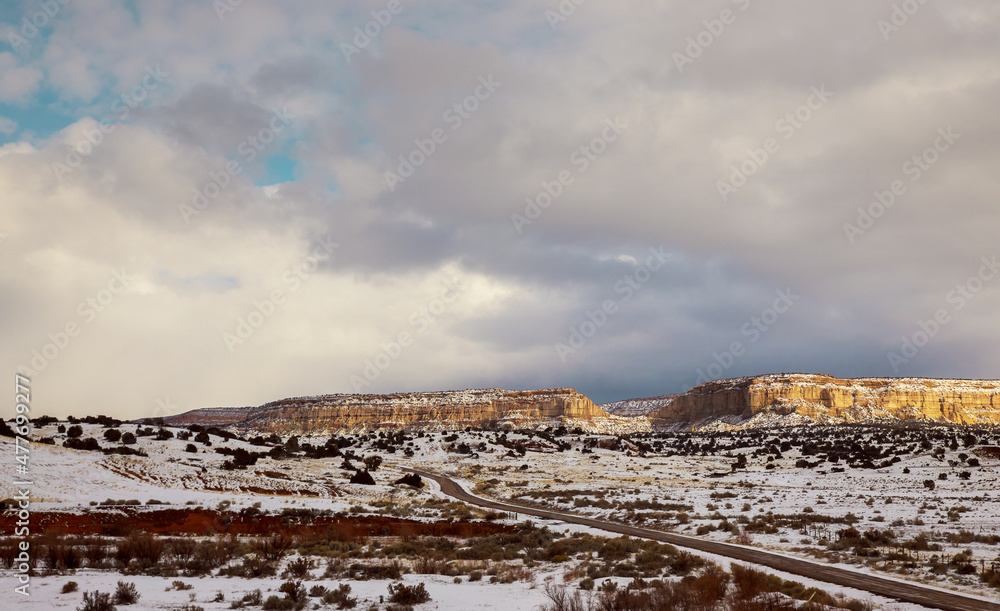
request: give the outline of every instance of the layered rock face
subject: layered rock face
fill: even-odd
[[[620,416],[633,418],[648,415],[671,403],[678,395],[665,395],[653,397],[629,399],[602,404],[599,406],[610,414]]]
[[[833,424],[871,421],[878,419],[910,419],[967,424],[1000,423],[1000,381],[950,380],[910,378],[872,378],[842,379],[812,374],[772,374],[708,382],[683,394],[621,401],[605,405],[606,411],[575,390],[563,388],[526,391],[492,389],[383,395],[340,394],[284,399],[258,407],[201,409],[166,418],[168,424],[231,427],[250,433],[289,435],[329,434],[394,428],[450,430],[467,428],[506,429],[535,429],[564,426],[594,433],[623,434],[668,429],[786,425],[818,423]]]
[[[302,435],[395,428],[461,429],[466,427],[485,428],[541,428],[551,426],[579,427],[588,432],[622,433],[649,430],[648,421],[640,421],[612,416],[597,406],[588,398],[572,389],[558,388],[545,390],[517,391],[494,389],[384,395],[339,394],[286,399],[266,404],[257,408],[220,408],[196,410],[167,418],[169,424],[209,424],[270,433]]]
[[[653,428],[674,427],[680,424],[695,425],[711,420],[745,421],[770,415],[786,416],[795,415],[820,423],[857,422],[881,418],[914,419],[967,424],[1000,422],[1000,381],[924,379],[920,378],[874,378],[840,379],[822,375],[796,374],[773,374],[768,375],[722,380],[702,384],[679,396],[649,415]]]

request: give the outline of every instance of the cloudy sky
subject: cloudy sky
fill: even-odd
[[[31,375],[35,413],[137,416],[222,405],[252,405],[294,395],[494,387],[574,387],[600,402],[683,391],[706,379],[781,371],[823,372],[839,376],[998,377],[1000,176],[1000,5],[968,0],[920,3],[861,0],[817,3],[752,0],[677,1],[383,0],[318,3],[311,0],[9,1],[0,4],[0,292],[1,370]]]

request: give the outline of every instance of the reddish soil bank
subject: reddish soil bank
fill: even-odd
[[[119,507],[114,509],[95,509],[79,513],[57,512],[36,512],[31,515],[31,526],[34,533],[57,533],[61,534],[123,536],[139,531],[164,535],[197,535],[212,534],[263,535],[279,533],[291,535],[309,535],[344,541],[373,536],[439,536],[466,537],[488,535],[511,531],[511,527],[485,522],[454,521],[421,522],[383,516],[307,517],[268,515],[242,516],[237,513],[200,509],[145,510],[133,507]],[[0,536],[12,534],[17,518],[13,513],[0,514]]]

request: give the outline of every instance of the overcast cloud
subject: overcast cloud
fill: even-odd
[[[67,3],[6,2],[0,10],[0,322],[0,370],[33,374],[33,411],[55,415],[98,413],[132,417],[220,405],[255,405],[287,396],[339,392],[391,392],[479,387],[574,387],[600,402],[684,391],[703,379],[789,370],[848,376],[999,377],[1000,177],[1000,7],[992,3],[847,0],[835,3],[769,2],[764,0],[569,2],[545,1],[346,1],[330,7],[311,1],[98,1]]]

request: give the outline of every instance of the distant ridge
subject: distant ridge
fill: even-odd
[[[679,430],[877,422],[900,420],[964,424],[1000,423],[1000,381],[920,378],[864,378],[842,379],[820,374],[780,373],[719,380],[698,385],[686,393],[625,400],[597,406],[587,397],[568,387],[536,390],[479,389],[378,395],[368,394],[335,394],[284,399],[255,407],[199,409],[164,418],[166,424],[228,427],[252,432],[302,435],[404,428],[409,429],[454,430],[468,427],[499,430],[566,427],[592,433],[625,434],[661,430]]]
[[[469,427],[503,429],[537,429],[563,426],[591,432],[622,433],[649,430],[648,421],[638,421],[610,415],[585,396],[568,387],[528,391],[489,389],[375,395],[371,394],[336,394],[284,399],[253,408],[212,408],[192,411],[165,418],[165,423],[177,425],[194,424],[224,426],[266,433],[293,434],[326,434],[342,431],[365,431],[396,428],[453,430]]]

